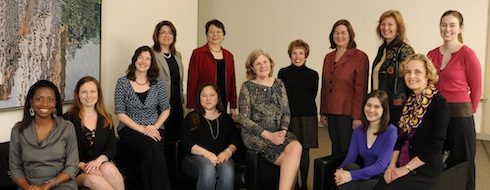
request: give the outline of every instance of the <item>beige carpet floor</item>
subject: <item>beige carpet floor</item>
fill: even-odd
[[[490,141],[477,140],[476,166],[476,190],[483,190],[490,189]],[[331,154],[331,143],[328,134],[328,129],[320,127],[319,130],[319,148],[313,149],[310,150],[310,166],[308,180],[308,189],[313,189],[313,172],[314,174],[313,163],[314,159],[326,156]]]

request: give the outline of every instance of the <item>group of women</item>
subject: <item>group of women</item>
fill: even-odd
[[[182,166],[186,175],[197,179],[197,189],[233,189],[234,165],[232,157],[237,149],[240,138],[232,116],[239,117],[243,142],[246,148],[258,151],[267,161],[280,166],[279,190],[295,188],[298,169],[302,180],[301,188],[306,190],[309,162],[309,149],[318,147],[317,131],[318,115],[315,102],[319,81],[318,73],[305,65],[310,50],[308,44],[301,40],[292,41],[287,49],[292,64],[279,70],[278,78],[273,77],[274,62],[268,53],[260,49],[252,50],[245,63],[247,79],[237,95],[233,54],[221,46],[226,32],[223,23],[215,19],[206,23],[207,44],[194,50],[189,63],[186,106],[189,112],[184,119],[183,72],[182,57],[176,49],[177,31],[170,21],[162,21],[156,25],[153,35],[154,47],[142,46],[135,51],[125,76],[118,79],[115,89],[115,112],[119,121],[118,132],[122,142],[133,151],[142,157],[143,189],[172,189],[163,150],[166,141],[181,139],[186,153]],[[405,28],[401,13],[391,9],[380,16],[377,34],[383,42],[373,63],[371,83],[372,92],[367,94],[369,62],[366,54],[356,48],[354,29],[348,20],[339,20],[333,25],[329,38],[333,51],[325,55],[321,84],[320,122],[328,128],[332,144],[332,154],[349,151],[346,158],[334,176],[339,189],[427,189],[434,184],[442,169],[442,148],[451,150],[451,164],[469,160],[467,189],[474,189],[475,129],[472,115],[476,111],[481,93],[481,68],[475,53],[462,42],[463,17],[458,11],[447,11],[441,18],[440,31],[445,44],[429,52],[429,58],[415,52],[406,41]],[[123,178],[113,162],[116,152],[113,120],[105,107],[100,84],[92,77],[84,77],[77,83],[73,107],[62,116],[70,122],[57,116],[63,113],[58,89],[51,82],[43,80],[36,83],[29,90],[22,120],[12,130],[10,153],[12,179],[23,189],[76,189],[78,185],[96,189],[124,189]],[[363,157],[364,165],[355,164],[358,157]]]
[[[339,189],[429,189],[434,186],[443,169],[444,162],[449,166],[465,161],[469,162],[467,174],[466,189],[475,189],[475,126],[473,116],[480,101],[482,84],[481,66],[474,52],[462,42],[463,18],[459,11],[449,10],[443,14],[440,21],[440,34],[444,41],[442,45],[429,52],[427,56],[420,54],[414,54],[413,48],[406,42],[405,27],[401,13],[395,10],[388,10],[380,16],[377,33],[383,42],[373,63],[371,83],[372,92],[364,99],[367,83],[367,58],[362,51],[355,49],[354,33],[348,21],[340,20],[334,26],[330,35],[331,47],[336,50],[326,55],[324,63],[320,114],[322,124],[329,127],[329,132],[332,142],[332,153],[336,153],[348,151],[346,159],[333,176]],[[443,150],[448,150],[451,154],[447,160],[442,159]],[[359,156],[363,159],[364,165],[360,166],[355,162]],[[398,133],[391,129],[396,125]],[[383,149],[377,148],[381,142]]]

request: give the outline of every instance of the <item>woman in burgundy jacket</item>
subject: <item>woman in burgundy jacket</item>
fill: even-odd
[[[356,49],[355,34],[351,25],[347,20],[339,20],[333,26],[330,36],[331,49],[336,49],[326,55],[324,61],[322,81],[320,110],[321,122],[324,127],[328,127],[330,136],[332,143],[332,154],[343,152],[348,150],[353,129],[361,125],[361,116],[363,108],[363,100],[367,91],[368,70],[369,64],[368,57],[363,51]]]

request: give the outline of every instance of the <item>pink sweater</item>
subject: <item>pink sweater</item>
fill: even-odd
[[[447,99],[448,103],[456,103],[471,102],[473,111],[476,112],[482,93],[482,74],[480,62],[472,49],[465,45],[458,51],[453,53],[452,52],[452,57],[444,69],[440,70],[443,56],[440,52],[439,47],[432,50],[427,54],[434,64],[439,76],[439,81],[436,86],[440,93]]]

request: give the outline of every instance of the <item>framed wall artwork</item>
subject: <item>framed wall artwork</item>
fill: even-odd
[[[101,0],[0,0],[0,111],[19,108],[24,105],[27,92],[30,86],[38,80],[45,79],[53,82],[59,89],[64,103],[73,100],[73,93],[76,83],[81,77],[88,75],[100,79],[100,46],[101,12]]]

